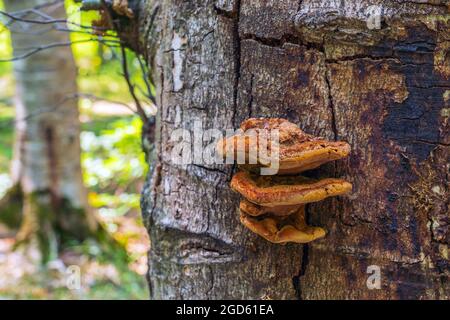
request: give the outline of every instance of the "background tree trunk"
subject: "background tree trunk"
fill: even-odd
[[[449,10],[444,1],[290,1],[249,1],[245,0],[173,1],[144,1],[140,15],[142,47],[152,66],[157,85],[159,108],[156,133],[156,148],[147,185],[143,193],[142,207],[152,241],[149,263],[149,279],[152,299],[268,298],[277,299],[448,299],[450,295],[448,250],[449,238],[449,126]],[[348,141],[353,146],[350,158],[315,170],[314,175],[343,177],[354,184],[352,197],[328,200],[308,206],[310,224],[325,226],[329,233],[325,238],[304,246],[293,244],[283,246],[269,243],[241,226],[238,217],[239,196],[230,190],[229,183],[235,167],[199,164],[180,166],[171,162],[171,133],[178,128],[192,129],[195,120],[202,119],[204,128],[237,128],[241,121],[250,117],[282,117],[299,124],[306,132],[332,139]],[[367,267],[377,265],[381,272],[381,290],[367,288]],[[366,22],[374,3],[382,8],[381,25],[370,31]]]
[[[46,259],[55,252],[57,247],[62,241],[84,239],[97,228],[96,222],[88,211],[87,194],[83,185],[80,158],[80,123],[76,96],[77,90],[76,80],[77,72],[70,45],[62,45],[55,48],[43,50],[34,54],[27,59],[20,59],[14,63],[16,83],[16,124],[14,154],[12,165],[12,178],[15,185],[3,201],[2,213],[19,217],[23,211],[23,217],[18,237],[20,241],[37,240]],[[19,57],[37,47],[43,47],[53,44],[69,43],[69,33],[55,30],[57,26],[67,28],[66,24],[52,25],[44,25],[15,22],[11,24],[14,54]],[[31,8],[48,2],[43,0],[14,1],[8,0],[5,3],[7,11],[12,12]],[[60,2],[39,10],[56,18],[64,19],[65,15],[64,3]],[[22,18],[40,20],[40,16],[29,14]]]

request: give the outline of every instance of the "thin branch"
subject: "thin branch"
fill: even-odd
[[[92,38],[88,39],[65,42],[53,43],[46,45],[28,49],[24,48],[21,50],[29,50],[29,51],[21,55],[13,57],[9,59],[0,59],[0,63],[5,62],[12,62],[28,58],[33,55],[44,50],[46,50],[58,47],[63,47],[70,46],[74,44],[86,43],[95,41],[96,42],[108,43],[110,42],[120,44],[120,41],[110,40],[101,40],[97,38]]]
[[[139,89],[152,103],[156,105],[156,100],[152,90],[153,80],[140,56],[137,56],[143,77],[145,82],[146,92],[132,82],[127,57],[127,50],[124,43],[111,35],[107,35],[108,39],[102,37],[86,39],[75,41],[57,43],[53,43],[32,48],[23,48],[19,50],[30,50],[19,56],[8,59],[0,59],[0,62],[9,62],[27,58],[43,50],[59,47],[69,46],[75,44],[97,41],[111,48],[120,47],[121,57],[121,63],[123,74],[132,98],[137,110],[132,109],[129,105],[115,101],[109,101],[116,103],[121,104],[139,115],[144,122],[148,122],[148,117],[137,94],[136,89]],[[112,17],[109,1],[105,0],[87,1],[80,1],[86,4],[85,9],[95,3],[96,8],[101,10],[113,27],[112,31],[104,27],[95,27],[82,25],[63,19],[56,19],[45,13],[38,11],[42,8],[57,4],[63,4],[63,0],[58,0],[49,2],[40,6],[11,13],[5,12],[0,10],[0,15],[7,16],[10,20],[4,25],[10,28],[14,21],[31,24],[44,25],[52,26],[43,32],[54,30],[92,34],[94,37],[93,31],[106,31],[117,32],[119,29],[116,22]],[[53,112],[60,105],[69,99],[73,99],[81,97],[85,97],[97,100],[105,100],[91,94],[82,94],[78,93],[64,98],[63,101],[53,108],[46,108],[37,114],[48,112]],[[82,30],[71,30],[70,27],[65,27],[60,24],[75,26]],[[22,119],[15,121],[25,121],[34,116],[33,113]],[[37,15],[39,19],[26,17],[31,14]],[[101,6],[97,7],[100,2]],[[19,32],[14,30],[11,32]],[[112,51],[115,57],[115,52]]]
[[[89,93],[74,93],[72,94],[68,94],[64,96],[64,98],[54,105],[48,108],[43,108],[27,115],[22,118],[4,122],[0,122],[0,129],[9,126],[22,122],[29,121],[38,116],[48,113],[59,112],[59,108],[63,106],[68,101],[81,98],[85,98],[97,101],[103,101],[120,105],[126,108],[135,114],[139,115],[137,111],[127,104],[126,103],[110,99],[106,99]]]
[[[103,101],[111,103],[118,105],[120,105],[126,108],[132,112],[137,115],[139,115],[138,112],[126,103],[119,101],[110,99],[106,99],[93,94],[87,93],[78,93],[76,94],[78,98],[85,98],[97,101]]]
[[[146,67],[142,60],[142,59],[138,54],[137,57],[141,70],[143,74],[143,78],[147,89],[147,94],[144,95],[155,105],[156,105],[156,99],[155,97],[152,93],[151,85],[149,81],[153,82],[151,77],[150,77]]]
[[[5,127],[7,127],[7,125],[13,125],[20,122],[24,122],[28,121],[33,118],[43,114],[55,112],[59,108],[65,104],[68,101],[78,98],[78,94],[69,94],[71,95],[66,95],[61,101],[54,105],[48,108],[43,108],[27,115],[20,119],[16,119],[0,124],[0,128]]]
[[[148,120],[148,117],[144,109],[141,104],[139,99],[136,94],[135,88],[131,81],[128,65],[126,49],[124,44],[120,42],[120,46],[122,58],[122,64],[123,74],[125,79],[131,95],[135,103],[137,112],[145,124]],[[110,26],[112,26],[117,32],[118,28],[113,18],[109,8],[105,0],[100,0],[103,12],[105,14]]]
[[[150,103],[154,105],[156,105],[155,103],[156,101],[155,97],[152,95],[148,95],[148,93],[140,86],[139,85],[135,85],[138,90],[146,99]]]
[[[82,4],[80,9],[84,11],[98,10],[102,9],[102,1],[100,0],[73,0],[77,3],[81,3]],[[109,0],[108,2],[110,2]]]
[[[14,21],[22,22],[32,24],[44,25],[57,24],[65,24],[70,25],[84,29],[103,31],[107,30],[107,28],[101,27],[88,26],[69,21],[66,19],[55,19],[39,20],[19,17],[14,14],[16,13],[9,13],[2,10],[0,10],[0,14],[5,16]],[[27,13],[32,12],[32,9],[29,9]],[[7,25],[11,22],[7,22],[6,25]]]
[[[121,43],[122,63],[123,73],[131,95],[135,103],[137,110],[138,113],[142,119],[144,123],[148,121],[148,117],[145,112],[136,94],[134,85],[133,85],[131,81],[129,72],[128,67],[127,57],[126,50],[125,46]]]

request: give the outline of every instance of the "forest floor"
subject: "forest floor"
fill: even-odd
[[[0,299],[148,299],[148,290],[144,275],[147,270],[147,252],[150,246],[147,233],[142,223],[139,210],[139,192],[145,172],[145,164],[140,149],[139,121],[120,105],[107,104],[103,102],[92,106],[89,113],[82,113],[81,119],[83,130],[82,136],[83,158],[85,166],[85,179],[89,192],[89,199],[92,207],[96,209],[97,217],[115,239],[125,247],[128,253],[127,261],[105,256],[95,244],[86,243],[66,250],[55,260],[44,267],[36,260],[37,252],[31,246],[26,250],[13,250],[15,240],[12,234],[0,226]],[[8,178],[9,162],[12,156],[13,128],[13,109],[1,104],[0,100],[0,195],[8,186]],[[129,168],[122,170],[124,163],[130,163]],[[79,277],[74,279],[74,269]],[[141,159],[136,163],[135,158]]]
[[[12,249],[15,242],[14,236],[0,239],[0,300],[5,299],[128,299],[148,299],[148,290],[144,275],[147,269],[146,253],[149,248],[144,236],[140,241],[136,240],[127,245],[128,254],[135,259],[129,264],[123,261],[109,261],[105,258],[96,259],[95,255],[100,254],[96,248],[73,248],[62,253],[57,259],[50,262],[46,267],[42,267],[36,258],[38,254],[35,249],[29,248],[25,251]],[[139,236],[145,233],[130,217],[126,217],[119,223],[123,229],[121,232],[136,232]],[[76,270],[78,278],[73,278]]]

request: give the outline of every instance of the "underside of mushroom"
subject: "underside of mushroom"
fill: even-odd
[[[247,228],[271,242],[276,243],[294,242],[301,243],[307,243],[320,238],[324,237],[326,233],[324,229],[319,227],[308,226],[305,221],[305,205],[300,205],[290,215],[284,216],[267,214],[261,217],[255,217],[250,215],[241,209],[240,216],[240,220]]]
[[[240,222],[253,232],[273,243],[284,243],[288,242],[305,243],[324,237],[326,232],[323,228],[306,225],[305,216],[305,204],[320,201],[329,197],[343,195],[351,191],[352,185],[343,179],[329,178],[316,180],[300,176],[300,172],[316,168],[325,163],[346,157],[350,151],[350,146],[345,142],[339,142],[329,141],[306,134],[296,125],[284,119],[248,119],[241,124],[240,132],[219,142],[217,148],[220,156],[245,159],[245,163],[238,163],[241,170],[234,175],[231,182],[231,188],[245,197],[240,204]],[[267,159],[261,159],[260,154],[270,154],[274,152],[279,158],[279,169],[277,175],[258,175],[256,168],[264,167]],[[271,130],[276,130],[278,141],[274,142],[271,135]],[[260,153],[258,148],[266,148],[265,153]]]

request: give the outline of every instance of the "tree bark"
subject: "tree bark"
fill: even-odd
[[[448,119],[450,83],[448,6],[442,1],[274,1],[221,0],[215,1],[155,1],[143,1],[139,15],[141,47],[151,66],[157,83],[158,108],[155,152],[150,159],[151,171],[142,196],[142,208],[152,242],[148,276],[152,299],[446,299],[450,297],[448,249],[449,239],[449,132]],[[349,141],[353,149],[349,159],[324,166],[312,173],[317,176],[342,177],[353,183],[354,193],[348,198],[331,199],[308,206],[309,224],[324,226],[328,231],[327,237],[307,245],[276,245],[259,238],[240,225],[238,211],[239,196],[230,190],[229,181],[236,167],[204,164],[176,165],[171,160],[172,148],[171,133],[178,128],[192,129],[196,120],[201,119],[204,128],[237,128],[241,121],[250,117],[282,117],[299,124],[306,132],[332,139]],[[367,285],[370,267],[380,268],[381,289],[371,289]],[[382,10],[381,24],[375,26],[366,22],[375,2]]]
[[[65,24],[42,25],[23,22],[15,22],[10,25],[12,32],[12,42],[15,56],[19,57],[29,52],[34,48],[60,44],[54,48],[48,48],[38,52],[26,59],[20,59],[14,62],[14,70],[16,82],[16,91],[15,108],[16,112],[15,131],[14,158],[12,162],[12,178],[15,186],[3,201],[3,211],[13,208],[17,209],[10,213],[18,216],[22,213],[21,225],[18,235],[20,242],[37,240],[42,250],[44,259],[48,259],[62,242],[70,240],[81,240],[92,234],[98,226],[88,210],[86,190],[83,185],[80,158],[80,123],[76,96],[77,90],[76,80],[77,72],[70,45],[62,45],[70,42],[68,32],[56,31],[57,26],[66,28]],[[41,0],[30,0],[26,1],[4,1],[8,12],[14,12],[25,9],[29,9],[48,2]],[[64,19],[65,15],[64,3],[59,3],[38,10],[57,19]],[[25,18],[38,20],[42,17],[29,13]]]

